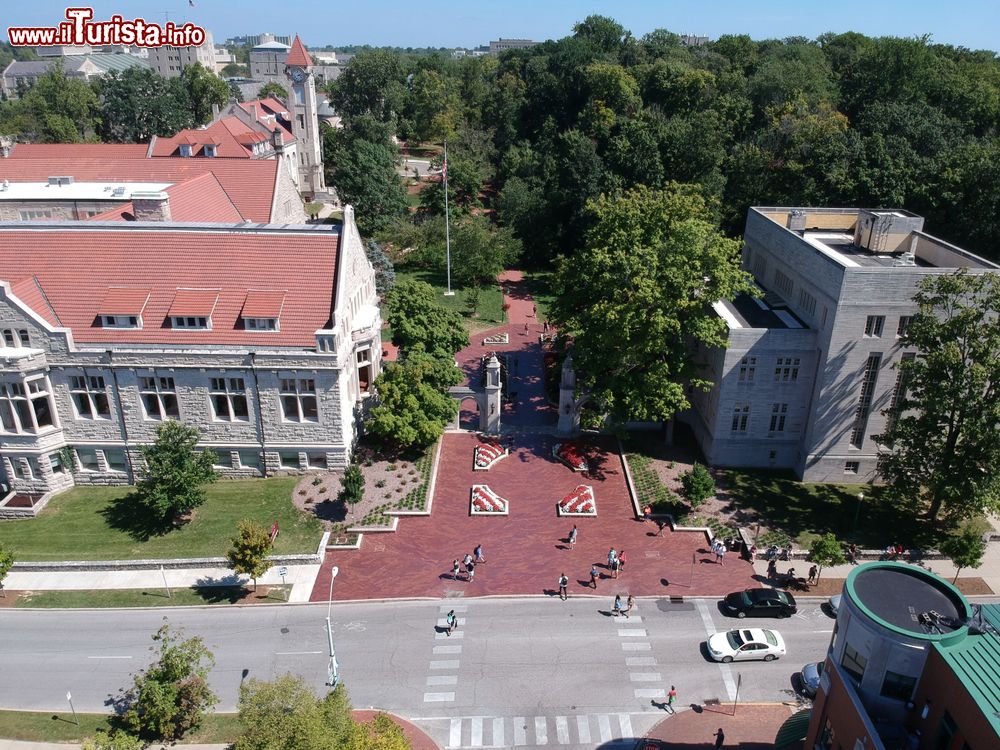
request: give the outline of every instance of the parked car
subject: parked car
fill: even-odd
[[[842,595],[838,594],[837,595],[831,596],[828,602],[828,606],[835,617],[838,613],[842,598]]]
[[[757,660],[772,661],[786,654],[785,644],[781,635],[776,631],[768,629],[758,629],[754,628],[722,632],[711,635],[706,643],[709,654],[713,660],[729,663],[738,660]]]
[[[727,614],[741,618],[749,616],[778,617],[788,617],[797,612],[797,606],[793,596],[784,591],[768,588],[746,589],[740,592],[734,592],[726,596],[722,604],[723,611]]]
[[[824,666],[824,662],[815,662],[805,665],[802,669],[799,674],[802,693],[811,698],[815,697],[818,690]]]

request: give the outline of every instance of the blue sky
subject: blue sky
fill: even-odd
[[[872,36],[891,35],[908,36],[930,34],[935,41],[980,49],[1000,50],[1000,0],[763,0],[359,0],[335,3],[328,0],[196,0],[194,9],[187,0],[93,0],[96,19],[103,20],[115,13],[162,23],[166,11],[173,21],[192,21],[210,29],[218,42],[235,35],[268,31],[283,34],[299,32],[308,46],[359,44],[411,46],[474,46],[499,37],[557,38],[570,34],[573,23],[594,12],[614,18],[638,36],[656,28],[715,37],[728,33],[747,33],[758,39],[797,35],[813,38],[822,32],[855,30]],[[63,19],[66,3],[49,0],[0,0],[5,37],[7,26],[51,26]],[[87,6],[86,0],[79,0],[72,5]]]

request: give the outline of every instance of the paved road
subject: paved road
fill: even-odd
[[[778,662],[719,665],[705,659],[701,646],[707,631],[723,630],[737,622],[721,616],[714,599],[672,603],[666,599],[640,599],[629,620],[611,618],[607,599],[577,597],[565,602],[540,598],[350,603],[334,604],[335,639],[342,673],[355,706],[385,708],[417,722],[445,748],[556,744],[565,747],[591,747],[642,734],[663,716],[651,704],[670,682],[677,686],[680,704],[731,701],[741,677],[740,701],[788,700],[792,675],[805,663],[823,657],[834,622],[815,604],[806,602],[798,616],[775,623],[787,640],[789,655]],[[0,680],[0,707],[63,711],[65,691],[71,690],[78,710],[104,710],[106,701],[151,659],[150,636],[164,620],[164,610],[92,611],[0,611],[0,674],[18,678]],[[286,672],[298,673],[319,690],[326,677],[325,605],[170,610],[168,620],[204,637],[218,660],[210,681],[220,697],[219,710],[234,710],[243,674],[267,679]],[[438,629],[448,608],[456,608],[460,628],[450,637]]]

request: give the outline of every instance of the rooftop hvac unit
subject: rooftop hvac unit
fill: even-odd
[[[915,254],[911,251],[907,251],[896,257],[893,264],[895,266],[915,266],[916,264]]]
[[[126,191],[124,187],[116,187],[112,192],[112,197],[123,197]]]
[[[59,186],[73,184],[74,182],[74,176],[50,176],[48,179],[48,185],[53,186]]]

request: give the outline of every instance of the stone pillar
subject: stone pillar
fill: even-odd
[[[575,402],[575,373],[572,363],[572,355],[568,353],[561,370],[561,379],[559,393],[559,415],[557,429],[557,433],[561,435],[572,435],[579,431],[579,411]]]
[[[493,354],[486,366],[487,373],[484,398],[480,410],[480,431],[488,433],[494,433],[499,432],[500,426],[502,386],[500,380],[500,373],[501,367],[498,359]]]

